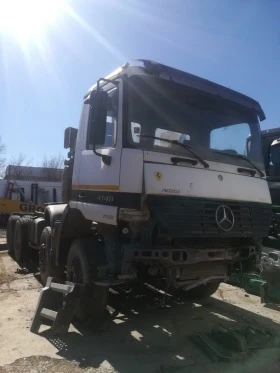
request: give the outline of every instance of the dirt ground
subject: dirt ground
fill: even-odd
[[[0,254],[0,373],[20,373],[31,372],[104,373],[114,372],[127,373],[168,373],[179,372],[212,373],[216,372],[231,373],[246,373],[253,372],[280,373],[280,349],[267,349],[259,351],[241,362],[213,362],[188,338],[194,333],[211,330],[220,325],[231,327],[251,325],[260,326],[280,335],[280,314],[277,306],[262,306],[258,297],[247,294],[242,290],[223,283],[216,294],[203,305],[171,299],[165,306],[161,306],[161,299],[145,294],[134,297],[124,294],[111,293],[110,304],[111,317],[100,329],[88,324],[71,325],[68,335],[58,338],[51,337],[45,329],[38,335],[32,334],[29,330],[38,298],[41,285],[36,278],[36,274],[18,271],[18,266],[3,250]]]

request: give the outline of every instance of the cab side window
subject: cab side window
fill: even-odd
[[[114,88],[108,92],[107,108],[106,125],[105,140],[103,144],[100,144],[101,147],[111,148],[115,146],[116,144],[117,123],[118,113],[118,88]],[[86,144],[86,149],[91,150],[93,149],[92,141],[91,128],[88,124]],[[91,108],[89,114],[89,119],[88,123],[92,122],[91,121],[91,117],[92,113]]]

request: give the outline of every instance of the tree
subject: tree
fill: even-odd
[[[6,148],[5,144],[2,143],[1,138],[0,136],[0,177],[3,176],[5,168],[6,160],[4,156],[6,152]]]
[[[13,178],[13,179],[18,180],[25,179],[29,174],[29,167],[31,167],[32,160],[27,160],[26,155],[22,154],[24,153],[19,153],[19,155],[17,156],[13,156],[9,163],[9,166],[12,166],[12,170],[10,170],[10,173]]]
[[[64,157],[60,154],[56,155],[52,155],[48,157],[46,156],[45,156],[42,163],[44,178],[49,181],[61,181],[62,179],[62,170],[64,162]]]

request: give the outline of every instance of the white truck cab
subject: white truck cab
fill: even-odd
[[[35,219],[33,224],[41,224],[30,239],[34,247],[39,246],[41,275],[44,280],[58,268],[62,274],[66,266],[68,281],[107,286],[138,279],[161,286],[169,291],[181,290],[201,296],[210,296],[227,277],[231,265],[242,261],[248,264],[256,262],[262,239],[268,234],[272,212],[271,200],[263,163],[259,120],[264,120],[265,116],[259,103],[244,95],[204,79],[149,60],[139,60],[137,66],[125,65],[98,82],[85,94],[79,129],[68,128],[65,133],[65,147],[70,148],[69,159],[66,163],[64,183],[64,205],[48,206],[45,212],[44,221]],[[250,137],[250,148],[246,143]]]
[[[255,256],[261,239],[268,233],[271,216],[271,198],[266,180],[262,154],[259,120],[264,120],[265,116],[258,102],[237,92],[201,78],[152,61],[141,60],[142,66],[132,66],[127,64],[96,84],[86,93],[77,137],[74,160],[71,197],[69,203],[70,208],[80,211],[84,219],[94,222],[104,229],[117,232],[117,241],[106,248],[107,256],[113,258],[111,264],[117,272],[121,272],[124,258],[126,262],[156,262],[157,269],[149,272],[160,272],[161,262],[166,267],[192,265],[205,262],[210,267]],[[112,250],[122,252],[120,264],[115,267],[115,253],[107,254]],[[176,272],[184,285],[190,280],[186,274],[182,277]],[[226,268],[226,264],[216,277],[225,278]],[[250,151],[246,150],[246,142],[249,135],[251,140]]]

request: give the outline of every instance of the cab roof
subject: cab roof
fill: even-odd
[[[170,80],[175,82],[198,90],[207,94],[217,96],[240,105],[244,107],[255,111],[261,121],[265,119],[265,115],[259,103],[251,98],[238,92],[203,78],[197,76],[159,63],[151,60],[143,59],[137,59],[138,63],[140,62],[143,66],[126,64],[116,70],[105,78],[106,79],[115,80],[121,78],[121,76],[126,75],[129,77],[134,75],[151,76],[151,75],[165,80]],[[97,83],[88,90],[84,98],[88,97],[91,92],[97,88]]]

